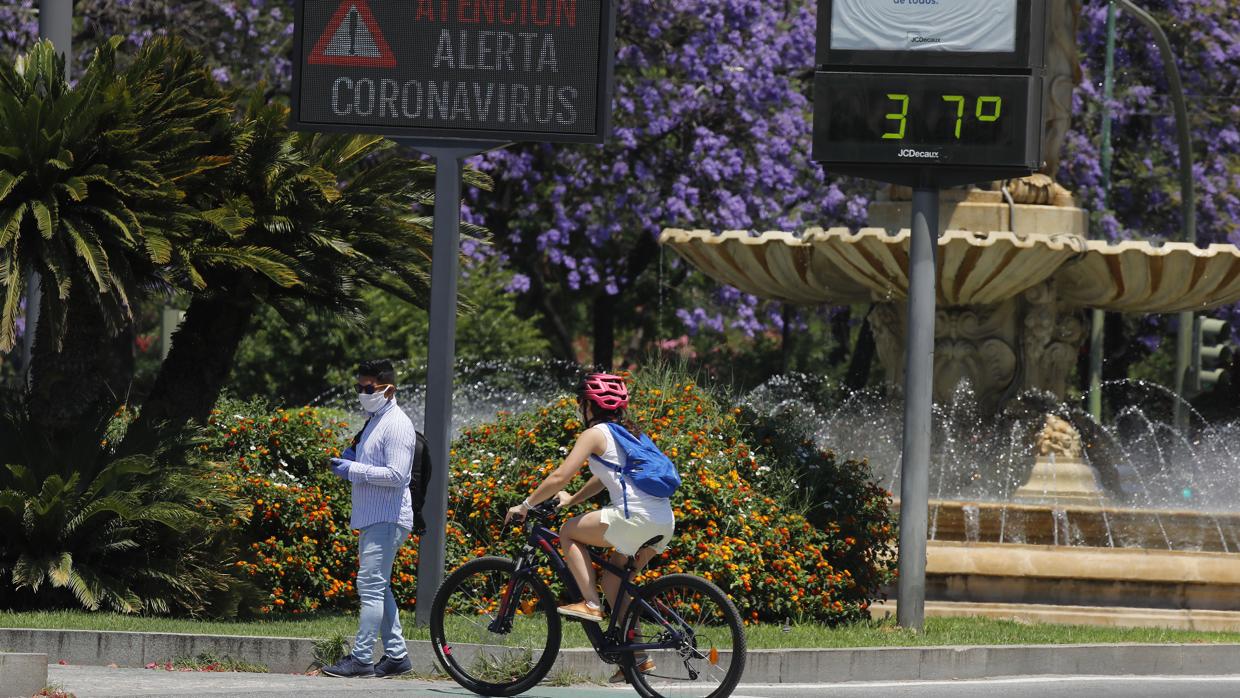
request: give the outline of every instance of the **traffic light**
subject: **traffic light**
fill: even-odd
[[[1230,341],[1232,336],[1230,325],[1226,321],[1197,315],[1195,319],[1194,347],[1192,369],[1193,386],[1197,392],[1211,389],[1219,382],[1226,367],[1230,364],[1234,349]]]

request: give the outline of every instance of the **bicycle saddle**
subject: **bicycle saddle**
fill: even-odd
[[[664,536],[663,535],[659,535],[654,537],[642,544],[639,548],[645,548],[652,547],[656,545],[663,540]]]

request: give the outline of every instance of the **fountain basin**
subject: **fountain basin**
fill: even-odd
[[[1240,611],[1240,556],[1213,552],[1187,552],[1126,548],[1100,548],[932,541],[928,547],[926,592],[927,600],[954,602],[1040,604],[1103,607]]]
[[[947,402],[958,384],[967,379],[976,391],[983,412],[996,415],[1010,396],[1034,390],[1065,399],[1068,377],[1086,337],[1085,308],[1124,312],[1161,313],[1204,310],[1240,301],[1240,247],[1216,244],[1203,249],[1189,244],[1128,241],[1115,244],[1085,239],[1084,211],[1051,206],[1021,206],[1018,232],[962,229],[979,210],[1007,211],[1006,205],[983,202],[962,202],[941,221],[947,229],[938,239],[934,400]],[[781,231],[752,235],[747,231],[665,230],[659,240],[708,276],[759,297],[807,305],[873,304],[869,322],[888,384],[902,384],[905,344],[909,230],[875,227],[859,230],[810,228],[799,235]],[[889,210],[905,215],[896,203]]]
[[[1028,623],[1041,623],[1079,626],[1160,628],[1209,632],[1240,632],[1240,612],[1185,609],[1158,609],[1115,607],[1096,607],[1067,605],[948,602],[928,601],[924,605],[926,617],[974,618],[979,617]],[[876,619],[895,618],[899,603],[893,599],[870,607],[870,616]]]
[[[930,507],[931,538],[937,542],[995,544],[1024,544],[1050,546],[1054,549],[1075,548],[1141,548],[1156,552],[1200,552],[1233,554],[1240,549],[1240,513],[1134,509],[1111,506],[1072,505],[1059,508],[1040,504],[990,502],[932,501]]]

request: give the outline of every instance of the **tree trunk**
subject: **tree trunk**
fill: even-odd
[[[174,333],[170,352],[162,364],[150,393],[142,406],[138,418],[127,433],[122,450],[127,453],[138,452],[153,445],[153,439],[160,431],[180,428],[191,420],[206,421],[230,373],[237,349],[248,331],[256,310],[253,303],[238,303],[226,298],[199,298],[192,301],[178,330]]]
[[[63,343],[57,352],[49,312],[45,309],[41,314],[44,320],[37,327],[31,367],[31,380],[27,403],[32,426],[52,444],[67,444],[84,435],[98,439],[97,427],[104,423],[127,399],[134,372],[134,327],[128,323],[115,335],[111,334],[98,307],[78,301],[68,303]]]
[[[876,348],[873,332],[871,327],[868,312],[863,321],[857,341],[852,354],[845,380],[845,387],[852,391],[857,391],[866,387],[870,375]]]
[[[595,297],[592,309],[593,331],[593,361],[595,370],[608,372],[612,370],[614,362],[615,338],[615,318],[614,314],[616,297],[603,291]]]
[[[785,375],[789,372],[792,351],[791,342],[791,326],[793,317],[792,308],[788,303],[783,303],[781,309],[782,326],[781,331],[780,374]]]
[[[558,348],[563,360],[577,363],[577,358],[571,335],[560,316],[559,312],[552,302],[549,290],[540,271],[534,266],[536,262],[530,264],[528,275],[531,280],[531,295],[537,298],[545,325],[550,327],[550,338],[553,348]],[[548,334],[544,329],[544,337]]]
[[[831,334],[835,344],[828,356],[828,363],[833,367],[841,364],[848,358],[850,341],[852,312],[850,307],[845,307],[831,315],[830,320]]]

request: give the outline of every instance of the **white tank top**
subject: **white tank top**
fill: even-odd
[[[601,457],[591,454],[589,461],[591,473],[599,478],[608,491],[612,506],[617,507],[623,514],[626,494],[629,516],[638,516],[655,523],[666,524],[674,523],[674,516],[669,499],[650,495],[635,487],[630,480],[622,491],[621,476],[608,463],[624,465],[625,455],[618,449],[610,429],[604,424],[596,424],[592,429],[600,430],[605,439],[605,448]]]

